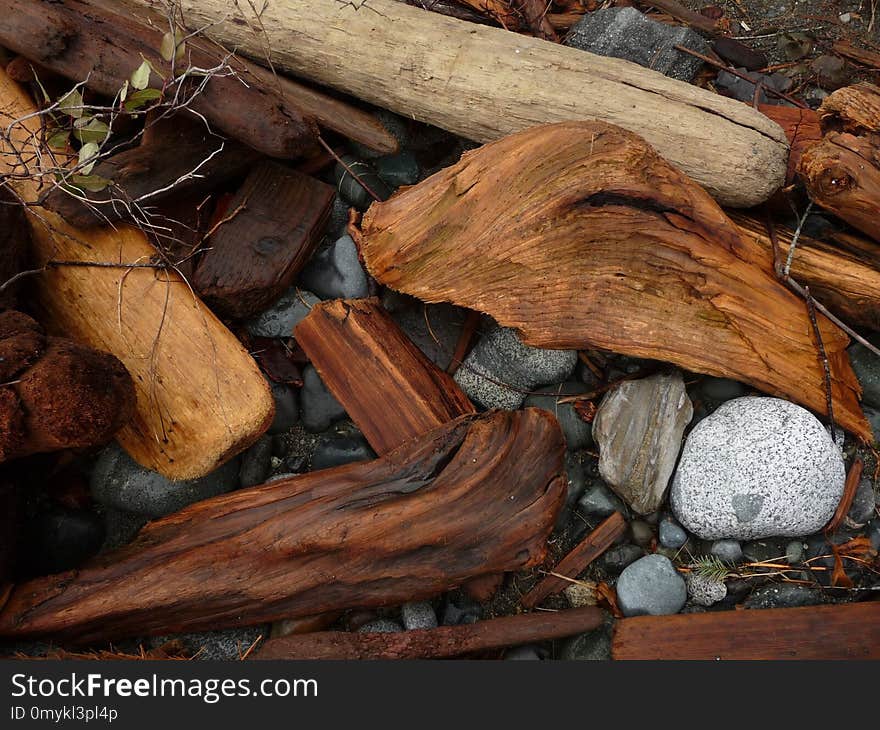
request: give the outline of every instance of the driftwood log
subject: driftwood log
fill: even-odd
[[[502,325],[517,328],[527,344],[548,348],[599,349],[672,362],[688,370],[736,379],[821,412],[827,412],[825,377],[805,304],[774,277],[768,253],[744,236],[703,190],[663,160],[644,140],[620,128],[593,122],[570,122],[533,128],[465,154],[458,163],[368,209],[356,234],[369,272],[381,283],[429,302],[447,301],[490,314]],[[844,351],[849,339],[824,317],[818,323],[830,367],[834,413],[839,423],[866,441],[873,436],[858,403],[859,385]]]
[[[287,636],[267,641],[252,655],[253,659],[263,660],[280,659],[302,660],[319,659],[343,660],[378,659],[426,659],[452,657],[470,653],[565,637],[594,630],[603,624],[604,616],[602,610],[593,606],[563,611],[510,616],[482,621],[472,624],[409,631],[398,633],[356,633],[329,631]]]
[[[529,567],[543,560],[546,540],[565,497],[564,440],[556,419],[542,410],[532,409],[463,417],[376,460],[311,473],[202,501],[146,526],[131,545],[99,557],[78,570],[33,580],[15,587],[0,614],[0,637],[50,635],[56,639],[86,642],[153,633],[222,628],[315,614],[350,607],[373,607],[436,595],[475,575]]]
[[[156,251],[141,232],[127,226],[78,230],[37,205],[27,208],[36,263],[48,269],[34,279],[41,319],[49,329],[100,350],[109,351],[121,360],[134,379],[137,402],[133,419],[118,432],[117,439],[136,461],[173,479],[201,477],[254,442],[271,424],[275,408],[267,382],[242,345],[194,295],[188,285],[169,269],[139,268],[156,260]],[[32,100],[0,71],[0,125],[4,128],[34,111]],[[33,154],[31,136],[39,122],[34,116],[25,123],[11,126],[11,140],[27,155]],[[18,161],[7,147],[0,146],[0,172],[18,171]],[[18,193],[27,201],[37,200],[36,182],[26,178],[16,182]],[[53,261],[75,262],[56,266]]]
[[[295,336],[328,388],[342,405],[376,452],[381,455],[420,435],[461,415],[475,412],[475,408],[453,379],[434,365],[401,330],[376,299],[334,300],[317,304],[295,330]]]
[[[745,660],[880,659],[880,601],[861,603],[793,608],[723,611],[700,614],[634,617],[616,621],[612,645],[612,659],[658,660]]]
[[[270,46],[275,66],[415,119],[427,122],[483,143],[538,124],[575,119],[593,119],[613,123],[640,134],[664,156],[725,204],[744,208],[765,201],[784,181],[788,147],[781,128],[748,106],[620,59],[602,57],[547,41],[423,11],[391,0],[370,0],[368,5],[327,0],[291,0],[266,6],[257,22],[244,4],[230,0],[178,0],[184,16],[192,28],[208,26],[207,35],[258,59]],[[134,0],[137,5],[148,6],[151,0]],[[264,31],[255,35],[252,25]]]

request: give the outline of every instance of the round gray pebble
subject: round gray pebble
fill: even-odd
[[[406,630],[428,629],[437,627],[438,623],[436,614],[430,603],[426,602],[411,602],[401,606],[401,619]]]
[[[621,573],[616,586],[619,607],[625,616],[677,614],[683,607],[687,599],[686,583],[669,559],[661,555],[654,554],[643,557],[630,565]]]
[[[741,545],[738,541],[729,539],[722,539],[713,542],[710,549],[710,553],[724,561],[730,563],[738,563],[742,561],[743,557],[743,553]]]

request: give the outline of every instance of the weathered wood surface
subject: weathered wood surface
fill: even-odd
[[[658,156],[642,139],[620,128],[593,122],[571,122],[537,127],[469,152],[458,163],[368,209],[356,231],[367,268],[379,282],[428,302],[446,301],[491,314],[500,324],[517,328],[528,345],[565,349],[598,349],[671,362],[688,370],[735,379],[824,413],[826,409],[825,374],[817,355],[812,326],[804,303],[775,278],[768,253],[744,236],[704,191]],[[829,359],[835,416],[840,424],[867,440],[873,436],[858,403],[859,385],[844,351],[849,339],[827,319],[818,322]]]
[[[824,99],[818,111],[823,125],[826,129],[860,134],[880,131],[880,87],[864,82],[836,90]]]
[[[848,604],[774,609],[756,609],[683,615],[634,617],[616,621],[612,645],[612,659],[657,660],[763,660],[880,659],[880,601]]]
[[[773,104],[759,105],[760,111],[778,124],[783,130],[789,142],[790,150],[786,175],[786,184],[790,184],[794,181],[797,168],[804,150],[821,141],[822,137],[822,132],[819,114],[815,110]]]
[[[376,460],[311,473],[202,501],[146,526],[131,545],[99,557],[78,570],[29,581],[16,587],[0,612],[0,637],[44,636],[82,642],[173,631],[214,629],[310,615],[346,608],[390,605],[435,595],[479,574],[529,567],[543,560],[546,540],[564,500],[566,481],[563,468],[564,442],[558,423],[545,411],[532,409],[463,417]]]
[[[376,452],[380,455],[461,415],[476,412],[474,407],[452,377],[435,366],[408,338],[376,299],[329,300],[313,307],[308,316],[296,327],[295,336],[328,388],[342,405]]]
[[[252,358],[237,340],[196,297],[187,284],[169,269],[78,266],[53,266],[34,278],[37,300],[46,327],[90,346],[113,354],[123,362],[134,380],[137,400],[133,419],[120,430],[117,439],[136,461],[173,479],[201,477],[251,444],[269,427],[275,411],[269,387]],[[28,216],[37,264],[58,260],[128,264],[151,262],[157,254],[142,232],[126,226],[78,230],[65,223],[59,216],[38,207],[29,207]],[[0,71],[0,124],[3,128],[35,110],[29,97]],[[30,137],[39,121],[35,118],[11,128],[12,141],[30,154]],[[39,193],[33,180],[20,180],[16,188],[26,200],[36,200]],[[0,146],[0,172],[9,172],[16,163],[6,148]]]
[[[269,640],[250,656],[258,660],[285,659],[297,660],[316,659],[357,660],[362,659],[430,659],[459,656],[470,653],[565,637],[594,630],[603,624],[603,611],[593,606],[549,613],[542,612],[491,619],[471,624],[407,631],[399,633],[354,633],[333,631],[294,635]]]
[[[536,607],[548,597],[563,590],[571,583],[557,574],[574,579],[609,548],[627,529],[627,524],[620,512],[615,512],[601,523],[561,560],[552,571],[555,575],[548,574],[521,598],[521,605],[525,608],[530,609]]]
[[[264,161],[252,171],[230,201],[222,223],[210,235],[207,249],[196,267],[193,284],[208,305],[221,316],[241,319],[262,312],[285,291],[308,260],[323,235],[336,192],[333,187],[272,161]]]
[[[620,59],[602,57],[547,41],[430,13],[390,0],[371,0],[368,6],[331,0],[293,0],[270,4],[262,11],[259,26],[266,32],[256,35],[250,26],[256,22],[244,4],[228,0],[180,0],[181,9],[191,27],[210,26],[205,33],[258,59],[269,46],[275,66],[415,119],[427,122],[483,143],[538,124],[568,120],[593,119],[613,123],[640,134],[666,158],[726,205],[748,207],[766,200],[784,181],[788,145],[780,127],[748,106]],[[142,7],[150,0],[135,0]]]

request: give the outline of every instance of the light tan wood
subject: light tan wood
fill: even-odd
[[[484,143],[537,124],[590,118],[618,125],[643,136],[663,156],[702,185],[723,204],[744,208],[765,201],[784,181],[788,146],[782,128],[748,106],[623,60],[602,57],[565,46],[451,18],[388,0],[278,0],[267,5],[257,20],[246,4],[232,0],[177,0],[191,28],[207,26],[206,34],[255,58],[264,58],[268,46],[274,66],[348,93],[375,104]],[[152,0],[133,0],[140,6],[150,5]]]
[[[136,461],[173,479],[195,478],[206,474],[255,441],[269,426],[275,409],[268,386],[255,363],[231,332],[205,307],[179,276],[169,271],[150,268],[113,268],[57,266],[34,278],[44,325],[69,337],[114,354],[125,364],[135,383],[137,402],[134,419],[119,432],[118,441]],[[157,254],[142,232],[130,227],[80,230],[66,224],[61,218],[41,208],[31,207],[28,213],[36,257],[41,265],[50,259],[126,263],[150,261]],[[0,124],[3,128],[35,110],[27,94],[0,70]],[[38,119],[12,127],[12,139],[17,146],[28,145],[28,132],[38,127]],[[17,192],[27,201],[37,200],[37,183],[25,178],[16,184]],[[14,163],[8,147],[0,147],[0,173],[8,173]]]

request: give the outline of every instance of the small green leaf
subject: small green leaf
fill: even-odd
[[[84,104],[82,94],[78,91],[74,89],[61,98],[58,103],[58,108],[67,115],[76,118],[82,117],[84,111],[83,108]]]
[[[93,159],[98,155],[100,149],[97,143],[93,142],[88,142],[80,148],[78,161],[80,165],[83,165],[80,171],[83,176],[88,176],[91,172],[96,160]],[[87,161],[92,160],[91,163]]]
[[[70,184],[78,188],[91,192],[100,192],[109,186],[111,181],[98,175],[73,175],[70,180]]]
[[[67,146],[70,132],[66,130],[54,130],[48,138],[47,142],[48,146],[54,149],[64,150]]]
[[[97,119],[92,118],[85,124],[80,124],[81,120],[77,120],[74,125],[75,126],[74,135],[77,140],[84,144],[92,142],[93,143],[102,144],[111,131],[107,124]]]
[[[148,86],[151,72],[151,66],[145,59],[140,66],[132,73],[130,79],[132,87],[137,90],[145,89]]]
[[[124,105],[126,110],[133,111],[143,106],[151,101],[161,98],[163,93],[160,90],[151,88],[146,88],[135,92],[125,101]]]

